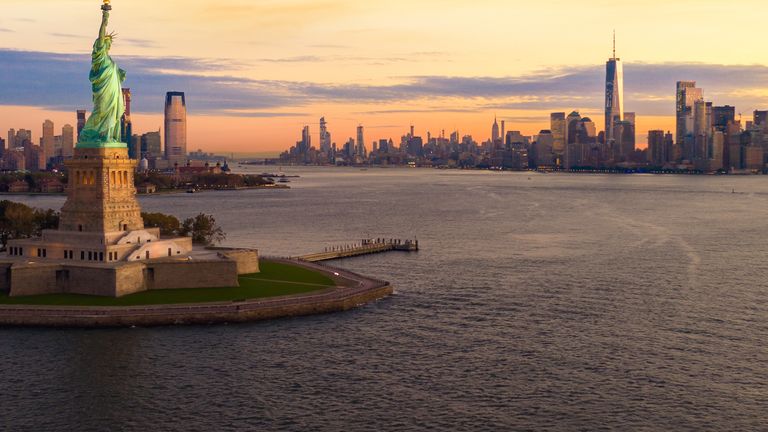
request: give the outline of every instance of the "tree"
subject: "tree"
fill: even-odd
[[[27,238],[41,234],[42,230],[47,229],[54,229],[58,227],[59,221],[59,213],[52,210],[44,210],[34,209],[23,204],[5,200],[0,202],[0,241],[4,247],[9,239]]]
[[[216,224],[215,217],[201,213],[194,217],[186,219],[183,223],[181,228],[178,234],[185,236],[191,236],[194,243],[206,245],[210,245],[220,243],[226,239],[226,235],[221,227]]]
[[[142,212],[141,214],[145,227],[160,228],[161,235],[166,236],[173,236],[178,235],[181,227],[179,219],[174,216],[160,213],[146,213]]]
[[[41,235],[43,230],[54,229],[58,229],[60,218],[60,213],[51,209],[45,210],[35,209],[33,217],[35,229],[34,234],[38,236]]]

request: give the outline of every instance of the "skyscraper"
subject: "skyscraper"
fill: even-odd
[[[665,135],[663,130],[652,130],[648,132],[648,161],[654,166],[662,166],[667,162],[664,157],[664,153]]]
[[[357,136],[356,147],[355,154],[361,157],[366,157],[366,150],[364,138],[364,129],[362,125],[357,126]]]
[[[696,88],[696,81],[678,81],[676,87],[676,134],[675,138],[678,145],[683,144],[685,137],[693,126],[691,117],[695,100],[702,99],[702,93],[701,89]]]
[[[550,129],[553,139],[553,152],[557,155],[561,156],[565,153],[566,129],[566,117],[564,112],[559,112],[550,114]]]
[[[161,157],[161,144],[160,131],[156,132],[152,132],[146,133],[141,136],[141,151],[142,155],[148,159],[157,158]]]
[[[493,143],[495,143],[500,140],[501,136],[500,135],[500,131],[498,123],[496,118],[495,116],[494,121],[492,128],[492,136],[491,138]]]
[[[762,110],[764,111],[756,110],[753,113],[753,125],[757,128],[763,130],[768,130],[768,111]]]
[[[50,120],[45,120],[42,127],[43,132],[42,135],[41,144],[42,160],[43,164],[40,168],[45,170],[45,166],[50,158],[55,156],[54,143],[54,123]]]
[[[187,156],[187,110],[184,92],[168,92],[166,96],[165,109],[165,157],[169,162],[182,164]]]
[[[614,32],[613,47],[613,57],[606,62],[606,81],[605,92],[606,96],[605,105],[605,136],[606,142],[610,142],[616,139],[614,128],[614,123],[624,120],[623,105],[624,100],[623,95],[623,67],[620,59],[616,57],[615,33]]]
[[[72,157],[74,153],[74,129],[71,125],[67,124],[62,127],[62,156],[66,158],[67,157]]]
[[[302,131],[302,139],[300,142],[300,150],[302,154],[306,154],[311,147],[311,133],[309,125],[305,125]]]
[[[325,118],[321,116],[320,121],[320,151],[329,154],[331,151],[331,135],[327,129],[327,124]]]
[[[727,105],[723,106],[717,106],[713,107],[712,116],[712,122],[714,127],[717,131],[726,132],[727,127],[729,122],[735,121],[735,107]]]
[[[76,111],[77,119],[77,136],[79,142],[79,140],[80,134],[86,123],[86,114],[87,114],[86,110],[78,110]]]
[[[121,142],[128,144],[131,143],[132,132],[131,109],[131,93],[130,88],[123,88],[122,90],[124,101],[125,111],[121,119]],[[129,146],[129,157],[132,159],[137,159],[138,157],[136,150]]]

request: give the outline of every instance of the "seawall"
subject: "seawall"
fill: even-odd
[[[345,311],[385,297],[393,293],[393,288],[389,283],[369,278],[339,269],[331,269],[307,263],[302,265],[327,273],[336,281],[338,286],[310,294],[257,299],[237,302],[121,307],[68,307],[0,305],[0,326],[85,327],[160,326],[165,325],[236,323]],[[285,261],[297,266],[296,261]]]

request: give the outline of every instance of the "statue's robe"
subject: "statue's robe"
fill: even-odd
[[[126,72],[119,68],[109,55],[109,48],[111,44],[105,39],[99,38],[94,42],[92,57],[92,67],[89,78],[92,84],[93,100],[94,106],[93,111],[80,135],[80,142],[89,143],[119,143],[121,136],[121,127],[120,122],[125,110],[122,88],[122,84],[125,79]]]

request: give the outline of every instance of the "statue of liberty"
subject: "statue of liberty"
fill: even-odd
[[[121,119],[125,110],[125,106],[122,91],[122,83],[125,79],[126,72],[118,67],[109,55],[109,51],[116,35],[113,33],[107,34],[107,28],[111,7],[108,0],[104,0],[102,8],[102,21],[98,38],[94,43],[92,55],[92,66],[89,78],[92,84],[93,100],[94,105],[92,113],[80,134],[80,138],[77,146],[82,148],[117,147],[125,146],[120,143],[121,133]]]

